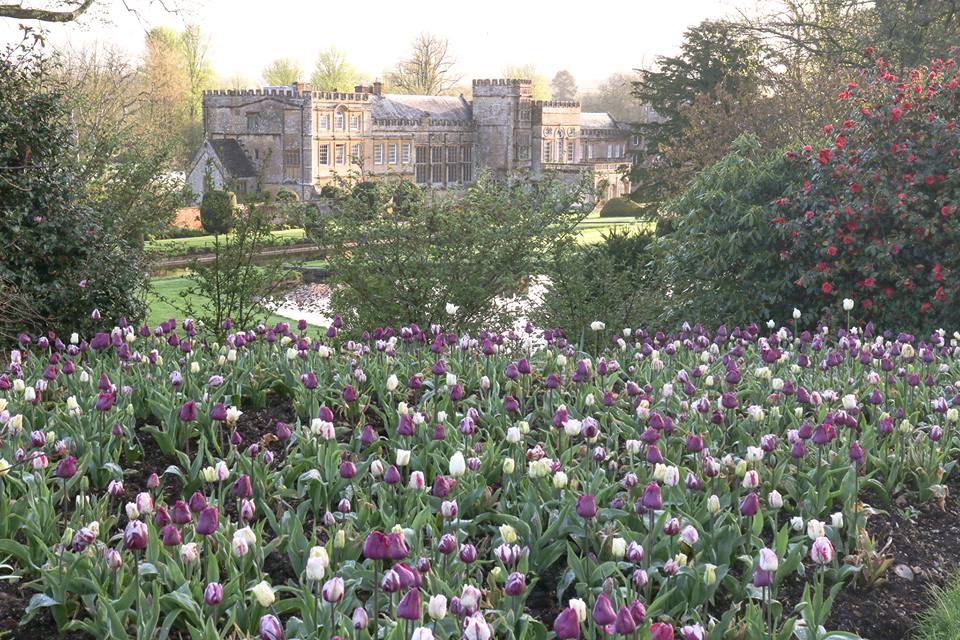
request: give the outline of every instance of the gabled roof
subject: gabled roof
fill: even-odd
[[[208,141],[214,150],[225,170],[233,177],[239,178],[256,177],[256,170],[252,163],[236,139],[228,138],[213,139]]]
[[[424,113],[428,114],[431,119],[469,122],[472,118],[472,110],[470,104],[460,96],[431,96],[396,94],[385,94],[374,99],[372,107],[374,119],[396,119],[419,120]]]

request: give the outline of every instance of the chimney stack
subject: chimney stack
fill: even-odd
[[[375,80],[373,83],[373,88],[372,92],[374,95],[381,96],[383,95],[383,82],[379,80]]]

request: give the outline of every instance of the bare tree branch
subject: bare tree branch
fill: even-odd
[[[93,4],[95,0],[82,0],[81,4],[70,10],[59,11],[46,9],[24,7],[22,4],[6,4],[0,5],[0,18],[7,18],[29,20],[35,20],[47,22],[61,23],[74,21],[87,11]]]

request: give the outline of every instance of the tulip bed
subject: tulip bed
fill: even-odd
[[[305,324],[233,330],[219,343],[190,323],[169,321],[155,328],[114,327],[88,337],[22,336],[0,379],[0,550],[7,568],[34,592],[25,612],[26,623],[50,616],[59,628],[103,638],[261,638],[522,639],[622,637],[632,639],[764,638],[818,640],[857,637],[824,628],[834,596],[854,577],[868,581],[885,567],[865,531],[872,509],[859,496],[886,504],[899,494],[919,502],[944,498],[946,477],[956,464],[958,340],[941,332],[920,338],[853,329],[794,333],[789,326],[707,330],[686,326],[671,335],[641,331],[608,332],[601,324],[577,346],[556,332],[469,336],[415,326],[371,332],[354,341],[338,335],[338,321],[322,336],[307,336]],[[789,582],[800,595],[788,607],[781,590]]]

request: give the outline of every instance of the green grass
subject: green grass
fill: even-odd
[[[183,318],[183,313],[178,309],[188,294],[188,289],[191,283],[187,277],[176,276],[151,279],[147,296],[148,307],[147,322],[152,327],[172,317]],[[270,314],[265,321],[269,325],[279,322],[291,322],[290,318]],[[198,305],[202,301],[194,300],[194,306]]]
[[[958,573],[944,587],[934,590],[932,594],[932,606],[921,615],[919,627],[912,637],[916,640],[960,640],[960,573]]]
[[[174,256],[211,249],[214,244],[214,236],[209,235],[195,237],[154,240],[145,242],[146,250],[151,253]],[[593,238],[584,242],[595,242],[600,238],[591,232],[597,229],[620,225],[628,225],[634,227],[639,227],[645,225],[635,218],[630,216],[600,218],[595,210],[589,214],[578,226],[588,237]],[[294,243],[305,238],[304,229],[297,228],[271,232],[273,242],[280,244]]]
[[[145,246],[148,252],[177,255],[209,249],[213,248],[215,235],[205,235],[187,238],[176,238],[146,241]],[[270,232],[274,243],[293,243],[304,238],[305,234],[303,229],[298,228]]]

